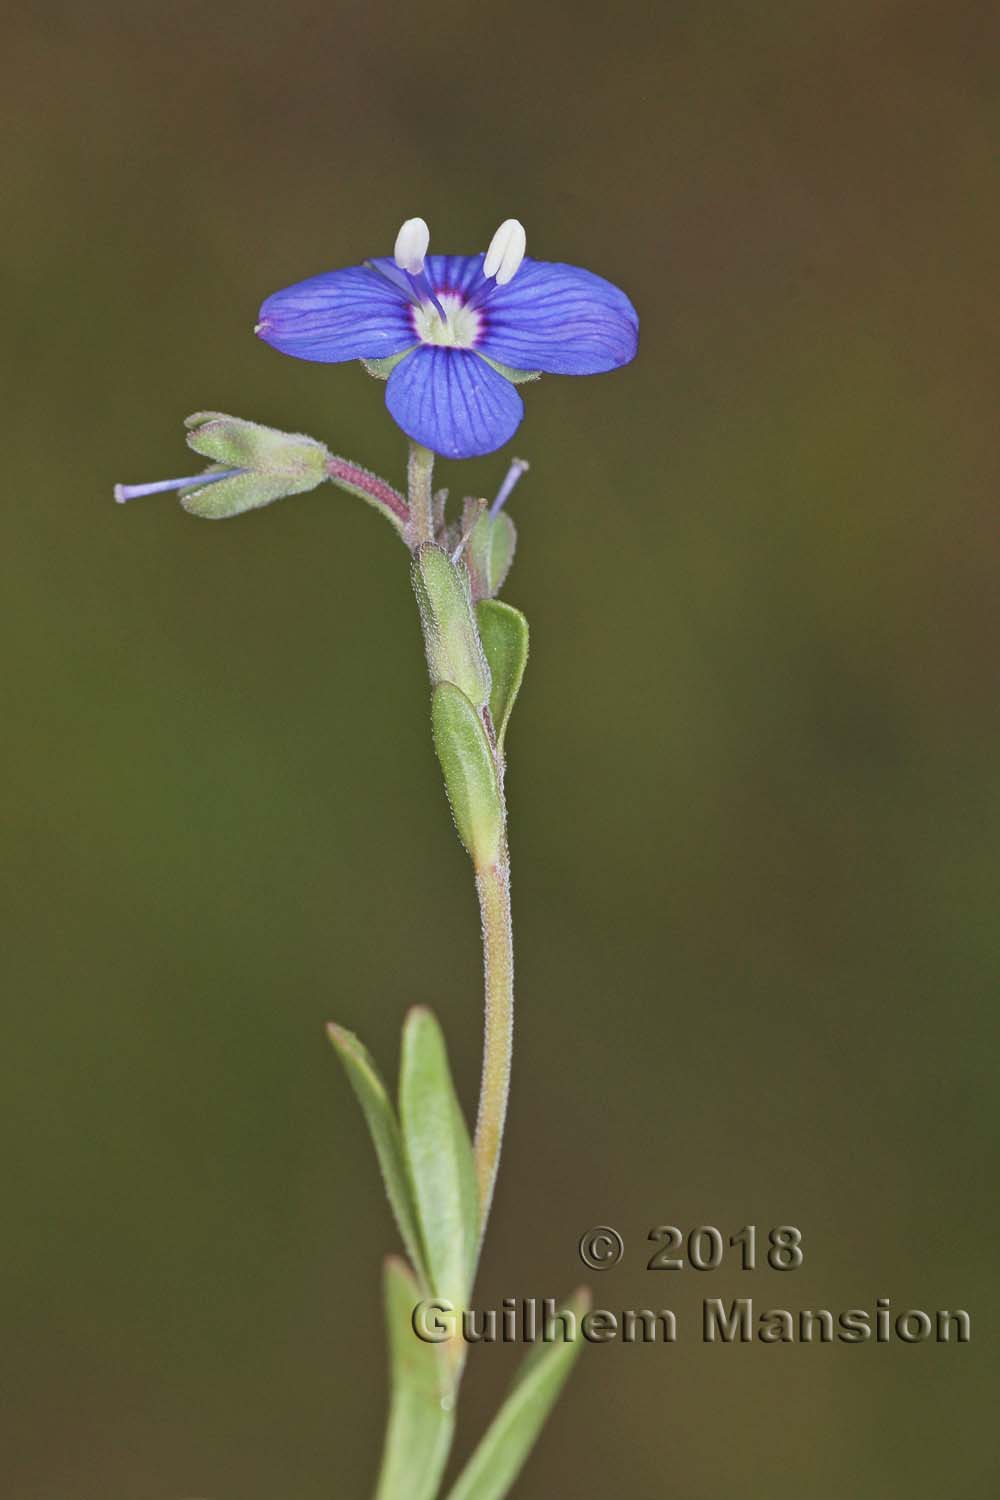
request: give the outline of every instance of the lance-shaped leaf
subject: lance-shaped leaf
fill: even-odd
[[[477,709],[486,705],[490,690],[490,674],[478,633],[472,607],[469,577],[464,567],[454,564],[440,547],[429,543],[418,547],[413,560],[412,579],[421,617],[431,683],[449,682],[458,687]]]
[[[510,517],[504,510],[495,515],[485,510],[476,515],[477,506],[483,502],[467,501],[462,521],[469,534],[463,555],[472,582],[473,596],[476,600],[492,598],[499,592],[510,570],[516,546],[516,530]]]
[[[479,1228],[478,1192],[469,1133],[451,1079],[444,1038],[435,1016],[423,1006],[411,1009],[404,1024],[400,1077],[400,1114],[405,1152],[415,1196],[422,1240],[426,1250],[429,1281],[435,1296],[449,1301],[457,1311],[464,1308],[471,1288],[478,1248]]]
[[[504,817],[494,758],[481,717],[465,695],[451,683],[441,681],[435,689],[432,700],[432,725],[435,748],[443,771],[446,789],[459,836],[478,869],[487,868],[499,859],[503,839]]]
[[[421,1299],[421,1289],[406,1264],[396,1257],[389,1257],[385,1264],[384,1288],[391,1371],[391,1399],[382,1464],[375,1500],[434,1500],[450,1449],[455,1423],[447,1358],[443,1346],[419,1339],[412,1325],[413,1311]]]
[[[330,1039],[342,1063],[364,1114],[375,1149],[387,1194],[406,1250],[413,1265],[428,1287],[430,1282],[413,1187],[410,1180],[402,1136],[390,1098],[370,1054],[356,1036],[346,1029],[331,1023],[327,1028]]]
[[[510,1491],[580,1351],[582,1340],[577,1326],[575,1336],[565,1341],[542,1344],[529,1355],[517,1377],[506,1400],[448,1496],[448,1500],[502,1500]],[[568,1300],[562,1311],[571,1314],[576,1324],[590,1310],[590,1293],[581,1288]]]
[[[503,602],[495,599],[484,599],[475,607],[480,634],[491,672],[490,710],[499,747],[502,751],[506,727],[523,678],[528,656],[529,636],[528,623],[522,612]]]

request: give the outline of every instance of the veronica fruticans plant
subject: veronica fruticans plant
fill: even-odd
[[[326,364],[356,359],[386,384],[385,405],[410,440],[407,494],[316,441],[212,411],[187,418],[187,443],[210,464],[196,477],[115,488],[118,501],[173,489],[192,515],[224,519],[330,482],[376,507],[408,546],[431,683],[433,738],[458,834],[472,860],[482,920],[485,981],[485,1028],[482,1081],[473,1142],[453,1088],[442,1032],[429,1010],[416,1007],[404,1022],[397,1107],[360,1040],[335,1024],[328,1031],[364,1112],[407,1258],[388,1257],[384,1280],[393,1392],[376,1500],[435,1500],[447,1462],[466,1345],[459,1337],[431,1343],[416,1336],[414,1309],[428,1298],[457,1312],[468,1307],[497,1174],[511,1070],[513,977],[509,858],[504,783],[506,730],[528,657],[528,625],[522,613],[497,598],[513,559],[517,534],[505,505],[526,463],[514,459],[493,503],[470,497],[449,521],[446,490],[433,491],[434,454],[458,459],[493,452],[510,439],[524,415],[518,386],[547,373],[586,375],[629,363],[637,349],[638,316],[624,292],[584,268],[526,258],[524,230],[514,219],[501,225],[484,256],[431,256],[425,221],[411,218],[399,230],[393,256],[313,277],[274,294],[263,303],[255,332],[282,353]],[[451,1500],[499,1500],[508,1493],[575,1359],[577,1340],[542,1345],[529,1357],[506,1401],[449,1494]],[[579,1317],[589,1302],[579,1290],[566,1306]]]

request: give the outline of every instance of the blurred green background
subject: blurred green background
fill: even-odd
[[[403,550],[372,511],[329,488],[221,526],[188,519],[169,496],[115,508],[111,485],[190,472],[180,420],[206,406],[308,433],[400,481],[405,447],[361,369],[284,360],[250,333],[262,296],[308,274],[388,251],[402,217],[423,214],[439,250],[476,250],[508,214],[524,220],[532,254],[585,264],[627,288],[643,318],[639,361],[599,380],[543,379],[511,449],[533,464],[513,503],[522,546],[506,593],[532,620],[534,654],[509,741],[519,1013],[511,1126],[477,1302],[560,1294],[583,1278],[575,1243],[591,1224],[614,1224],[627,1242],[623,1265],[591,1279],[600,1306],[672,1306],[689,1332],[675,1348],[587,1348],[517,1495],[983,1497],[1000,1488],[995,1432],[998,707],[995,30],[989,6],[956,3],[488,5],[105,3],[26,7],[5,24],[5,752],[5,959],[4,1491],[15,1500],[311,1500],[370,1494],[386,1400],[378,1258],[396,1243],[355,1103],[322,1034],[328,1017],[354,1027],[392,1073],[406,1006],[429,1001],[443,1020],[469,1111],[479,1072],[479,952],[471,875],[449,824],[429,737],[428,692]],[[746,1295],[766,1306],[969,1308],[970,1346],[704,1347],[694,1333],[702,1297]],[[800,1225],[807,1263],[795,1276],[646,1272],[650,1226]],[[471,1358],[458,1455],[474,1442],[520,1354],[492,1348]],[[493,493],[508,454],[441,469],[453,492]]]

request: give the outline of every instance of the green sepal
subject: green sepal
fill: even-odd
[[[466,1308],[475,1270],[479,1237],[479,1202],[476,1176],[469,1134],[452,1081],[443,1034],[435,1017],[427,1008],[418,1006],[410,1010],[404,1026],[401,1053],[399,1111],[405,1152],[427,1258],[429,1284],[434,1295],[451,1303],[456,1311]]]
[[[384,1272],[384,1294],[391,1373],[391,1400],[376,1500],[434,1500],[450,1450],[455,1426],[450,1369],[445,1348],[419,1339],[412,1325],[413,1312],[423,1293],[408,1266],[398,1257],[387,1257]]]
[[[514,385],[536,381],[541,378],[542,371],[529,371],[517,369],[501,363],[484,355],[478,354],[483,360]]]
[[[429,669],[432,685],[447,682],[457,687],[476,708],[484,707],[491,693],[489,668],[480,642],[473,612],[469,580],[465,568],[452,562],[442,548],[431,542],[417,548],[412,564],[412,578],[420,612]]]
[[[188,513],[203,519],[228,519],[266,505],[295,493],[314,488],[323,478],[290,488],[288,479],[262,476],[251,472],[243,472],[221,480],[184,487],[178,493],[181,505]],[[225,469],[225,465],[215,464],[206,469],[205,474],[217,473]]]
[[[476,605],[476,616],[481,639],[491,672],[490,710],[498,747],[502,751],[507,724],[522,682],[529,652],[529,629],[527,619],[521,611],[498,599],[483,599]]]
[[[192,450],[229,468],[237,467],[257,470],[265,474],[323,478],[327,450],[321,443],[305,435],[289,433],[215,411],[197,412],[185,419],[187,444]]]
[[[410,1177],[402,1135],[391,1100],[372,1058],[360,1040],[346,1028],[330,1023],[327,1031],[362,1109],[375,1149],[385,1188],[407,1254],[426,1286],[430,1286],[427,1258],[420,1229],[416,1197]]]
[[[478,870],[488,868],[497,862],[501,853],[504,830],[504,814],[494,757],[481,716],[462,692],[451,683],[442,682],[435,688],[432,700],[432,725],[435,748],[443,771],[446,790],[458,834]]]
[[[517,1376],[506,1400],[450,1492],[446,1500],[504,1500],[517,1478],[578,1356],[583,1342],[577,1327],[575,1337],[565,1341],[540,1344],[527,1358]],[[572,1313],[577,1322],[589,1311],[591,1298],[587,1289],[580,1289],[569,1298],[563,1310]]]
[[[464,521],[468,534],[463,553],[465,564],[470,576],[473,600],[490,599],[497,595],[506,579],[513,561],[517,538],[516,527],[505,510],[494,516],[483,508],[476,519],[475,509],[483,506],[484,501],[466,501]]]
[[[324,446],[306,435],[292,434],[217,412],[197,412],[186,419],[188,445],[196,452],[215,461],[207,468],[205,476],[231,470],[239,470],[230,477],[208,483],[197,481],[179,491],[180,504],[190,513],[207,519],[225,519],[268,504],[276,500],[314,489],[327,478],[326,465],[329,454]]]
[[[394,369],[417,345],[394,355],[378,358],[362,358],[361,361],[367,373],[380,380],[387,380]]]

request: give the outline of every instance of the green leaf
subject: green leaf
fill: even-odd
[[[448,1496],[448,1500],[502,1500],[510,1491],[580,1351],[582,1340],[577,1329],[575,1338],[567,1341],[542,1344],[529,1355],[517,1377],[506,1400]],[[590,1308],[590,1293],[581,1288],[569,1299],[564,1308],[579,1320]]]
[[[494,516],[484,510],[472,524],[464,554],[465,563],[473,582],[474,597],[478,599],[493,598],[503,586],[512,565],[517,540],[516,527],[505,510]],[[466,516],[466,525],[473,520],[472,516]]]
[[[469,576],[464,566],[456,566],[441,547],[428,543],[417,548],[412,564],[412,580],[420,612],[431,683],[450,682],[459,688],[476,708],[484,707],[491,691],[489,670],[479,638],[472,607]]]
[[[392,1389],[386,1436],[376,1500],[434,1500],[450,1449],[455,1423],[446,1352],[441,1345],[422,1341],[413,1330],[412,1312],[421,1299],[421,1290],[407,1265],[397,1257],[388,1257],[385,1264],[384,1291],[389,1343]]]
[[[529,637],[528,622],[520,611],[497,599],[484,599],[476,607],[477,622],[492,676],[490,710],[499,746],[502,750],[507,723],[522,682],[528,655]]]
[[[479,1201],[472,1151],[466,1124],[452,1083],[444,1038],[435,1016],[423,1006],[411,1009],[404,1024],[400,1078],[400,1114],[405,1152],[414,1189],[422,1240],[426,1250],[430,1286],[434,1295],[451,1303],[456,1311],[466,1308],[474,1273],[479,1241]]]
[[[413,1187],[409,1176],[402,1136],[391,1101],[370,1054],[356,1036],[346,1029],[331,1023],[327,1028],[329,1037],[342,1063],[363,1111],[373,1142],[387,1193],[407,1254],[428,1287],[430,1282]]]
[[[504,816],[493,753],[480,715],[462,692],[450,682],[440,682],[435,689],[432,700],[432,725],[435,748],[443,771],[446,789],[459,837],[479,870],[495,864],[500,856],[503,838]]]

